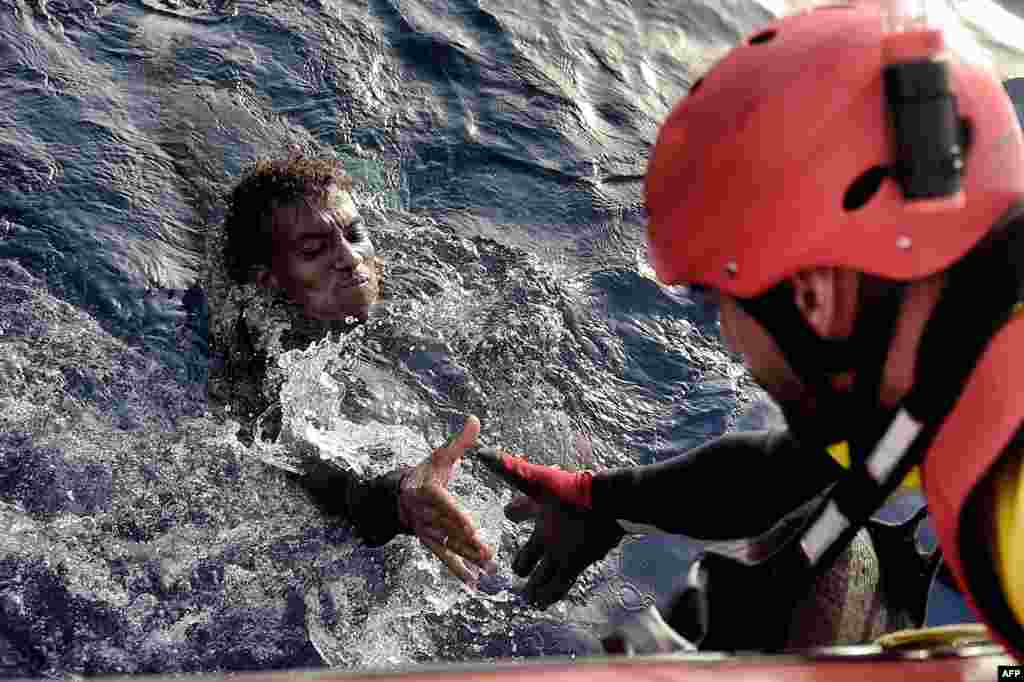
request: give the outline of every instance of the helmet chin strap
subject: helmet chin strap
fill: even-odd
[[[892,417],[892,411],[880,407],[878,397],[882,384],[885,364],[902,304],[906,284],[864,275],[858,294],[858,311],[852,335],[845,339],[826,339],[817,334],[796,305],[793,285],[786,280],[756,298],[738,300],[738,304],[770,334],[785,359],[818,404],[817,412],[823,416],[844,415],[843,433],[829,433],[823,437],[809,437],[803,424],[789,424],[794,434],[807,440],[807,445],[824,447],[841,440],[848,440],[857,451],[865,438],[877,440]],[[837,389],[833,381],[842,374],[852,374],[853,385]]]

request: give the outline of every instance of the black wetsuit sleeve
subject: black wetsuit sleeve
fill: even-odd
[[[366,479],[324,461],[314,460],[305,464],[306,474],[296,476],[296,480],[309,492],[324,513],[351,523],[365,543],[370,546],[381,546],[393,539],[397,534],[407,534],[411,531],[404,527],[399,518],[398,505],[399,488],[402,477],[411,467],[402,467],[382,476]]]
[[[703,540],[730,540],[755,537],[770,529],[787,514],[835,482],[843,470],[826,452],[804,448],[787,431],[759,431],[728,434],[676,457],[651,465],[607,470],[595,473],[592,486],[593,508],[604,514],[636,523],[656,526],[660,530]]]

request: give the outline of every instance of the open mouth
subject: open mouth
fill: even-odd
[[[339,282],[336,288],[344,290],[355,289],[364,287],[368,285],[370,281],[369,275],[362,273],[357,273],[352,276]]]

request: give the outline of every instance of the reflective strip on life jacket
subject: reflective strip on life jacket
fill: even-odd
[[[850,460],[849,447],[847,442],[843,441],[832,445],[827,448],[828,454],[843,468],[848,470],[850,466]],[[906,488],[917,489],[921,487],[921,481],[919,467],[914,467],[908,475],[903,480],[900,485],[901,488]]]

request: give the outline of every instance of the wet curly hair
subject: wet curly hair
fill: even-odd
[[[332,185],[344,190],[350,189],[353,183],[338,160],[292,155],[284,159],[260,159],[252,164],[227,198],[228,208],[225,224],[224,260],[230,275],[239,284],[249,283],[255,266],[269,266],[272,253],[272,229],[271,211],[277,206],[306,198],[322,200]]]

